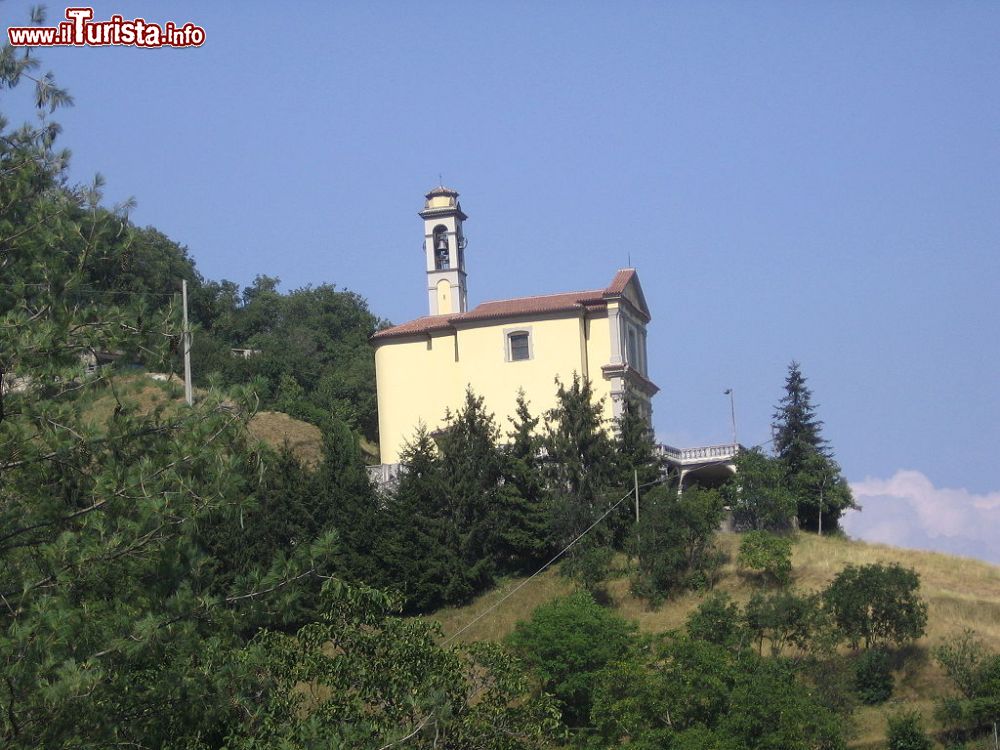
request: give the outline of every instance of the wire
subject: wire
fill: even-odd
[[[553,557],[536,571],[492,605],[486,609],[457,631],[443,641],[442,645],[448,644],[514,595],[522,588],[552,565],[572,547],[626,500],[632,497],[634,493],[630,491],[611,506],[597,519]],[[666,479],[659,479],[639,486],[643,488],[669,481]]]

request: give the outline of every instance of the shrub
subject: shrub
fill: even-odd
[[[881,649],[873,649],[862,653],[855,665],[855,689],[861,701],[866,704],[873,705],[882,703],[891,697],[894,684],[889,654]]]
[[[763,531],[750,531],[744,535],[741,542],[737,561],[740,568],[760,572],[763,577],[781,585],[788,584],[791,571],[791,539]]]
[[[920,714],[912,711],[894,716],[888,718],[887,750],[930,750],[934,745],[921,726]]]

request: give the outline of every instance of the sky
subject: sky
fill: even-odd
[[[278,276],[285,291],[326,281],[362,294],[376,314],[397,323],[426,313],[421,220],[423,194],[440,181],[460,191],[466,221],[469,302],[605,286],[619,267],[636,266],[653,315],[648,335],[650,376],[662,389],[653,404],[658,439],[683,447],[731,440],[729,388],[734,390],[738,439],[747,446],[765,442],[790,360],[801,362],[828,439],[864,510],[846,519],[850,534],[896,544],[934,548],[1000,561],[1000,544],[981,531],[1000,520],[1000,395],[1000,4],[993,2],[510,2],[425,3],[403,2],[195,3],[122,0],[94,3],[95,16],[196,23],[207,32],[204,46],[184,49],[64,48],[38,52],[77,104],[57,114],[80,183],[101,172],[108,204],[135,197],[134,222],[156,227],[189,249],[204,277],[250,284],[257,273]],[[27,20],[29,3],[5,0],[0,7],[4,27]],[[26,91],[3,92],[3,113],[28,112]],[[64,5],[49,5],[49,22],[63,20]]]

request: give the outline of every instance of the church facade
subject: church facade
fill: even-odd
[[[398,464],[402,450],[421,424],[431,432],[443,428],[446,410],[453,411],[462,404],[467,387],[484,398],[486,409],[494,414],[502,431],[514,413],[518,392],[523,389],[533,415],[539,416],[556,404],[556,378],[568,384],[575,374],[589,379],[609,423],[620,414],[626,393],[634,398],[648,418],[651,414],[651,400],[659,388],[647,376],[646,329],[651,317],[635,268],[619,269],[605,286],[588,290],[485,302],[469,310],[463,221],[467,220],[455,191],[441,186],[428,191],[420,216],[424,223],[424,250],[429,314],[378,332],[371,338],[375,353],[381,458],[382,464]]]

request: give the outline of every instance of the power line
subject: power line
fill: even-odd
[[[582,532],[553,557],[536,571],[510,591],[499,600],[482,612],[461,628],[443,641],[441,645],[446,645],[452,641],[506,601],[532,580],[553,564],[619,506],[626,500],[632,497],[634,493],[630,491],[611,506],[586,529]],[[642,488],[662,483],[669,480],[662,479],[650,482],[640,486]]]

